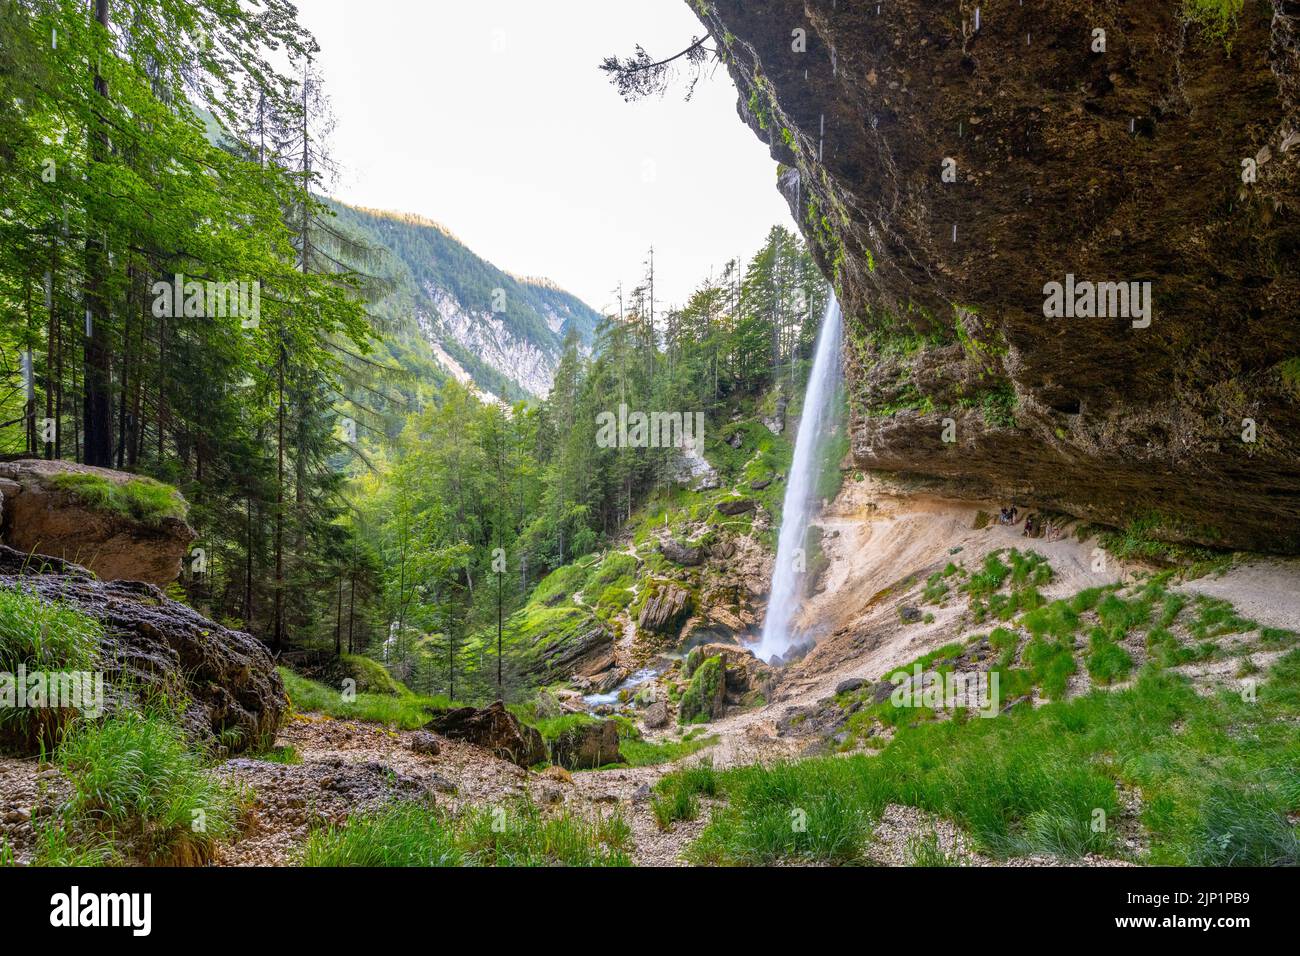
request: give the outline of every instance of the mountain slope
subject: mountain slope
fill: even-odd
[[[437,223],[414,215],[353,207],[330,201],[341,225],[391,253],[386,273],[396,288],[380,306],[404,333],[419,333],[428,343],[434,355],[451,374],[505,400],[547,395],[568,332],[573,331],[587,347],[601,315],[574,296],[546,280],[515,277],[482,259]]]

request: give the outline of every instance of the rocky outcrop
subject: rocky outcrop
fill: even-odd
[[[709,644],[692,651],[692,655],[699,654],[702,661],[715,656],[721,659],[724,670],[724,688],[726,703],[742,706],[752,706],[770,699],[776,682],[776,670],[757,658],[749,650],[736,646],[724,644]]]
[[[503,702],[497,701],[485,708],[464,707],[443,711],[432,718],[425,728],[450,739],[463,741],[487,750],[500,758],[526,768],[546,761],[548,755],[543,739],[536,729],[523,724],[507,710]]]
[[[182,519],[187,505],[173,489],[143,477],[61,461],[21,460],[0,463],[0,540],[16,550],[75,561],[104,580],[142,581],[163,587],[176,580],[195,533]]]
[[[704,552],[702,548],[682,544],[671,538],[667,538],[659,543],[658,549],[668,561],[680,566],[691,567],[700,565],[704,559]]]
[[[1300,551],[1300,268],[1300,7],[1292,0],[1249,1],[1233,19],[1215,24],[1212,5],[1163,0],[1117,5],[1071,0],[1040,4],[984,3],[942,4],[921,0],[836,4],[818,0],[690,0],[720,48],[739,91],[739,114],[784,166],[778,181],[825,274],[836,282],[845,312],[853,458],[858,467],[894,472],[948,495],[1021,502],[1171,540],[1267,551]],[[1044,314],[1051,283],[1150,283],[1150,315],[1124,308],[1116,286],[1102,317],[1051,317]]]
[[[288,703],[280,676],[262,644],[246,633],[231,630],[166,597],[158,588],[144,582],[99,582],[85,569],[56,558],[38,558],[0,545],[0,588],[20,588],[49,602],[61,602],[102,623],[104,632],[98,660],[109,689],[109,708],[150,696],[163,696],[184,706],[181,723],[193,740],[232,753],[270,748]]]
[[[688,591],[671,583],[660,583],[644,603],[638,618],[638,625],[646,630],[664,633],[672,633],[688,611],[690,595]]]
[[[594,769],[611,764],[624,762],[619,749],[618,723],[613,719],[579,724],[560,733],[551,744],[551,758],[553,762],[569,770]]]
[[[728,516],[735,516],[755,510],[757,504],[753,499],[745,498],[728,498],[717,503],[716,508],[722,514]]]
[[[706,722],[722,717],[725,711],[726,697],[725,666],[721,655],[704,657],[693,650],[692,658],[688,658],[688,671],[689,681],[682,694],[679,706],[679,721],[683,724]]]

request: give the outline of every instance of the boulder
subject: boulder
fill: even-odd
[[[497,701],[485,708],[463,707],[440,712],[429,721],[425,728],[453,740],[462,741],[490,751],[496,756],[525,768],[546,761],[547,753],[542,737],[536,729],[523,724],[507,709],[502,701]]]
[[[722,656],[707,657],[695,669],[687,686],[682,695],[679,707],[679,721],[684,724],[706,722],[721,717],[725,710],[726,681],[725,668]]]
[[[441,746],[436,736],[428,731],[416,731],[409,740],[409,747],[414,753],[426,756],[437,756],[441,750]]]
[[[857,690],[869,682],[864,678],[858,677],[852,677],[842,681],[835,687],[835,694],[839,695],[851,692]]]
[[[659,550],[667,560],[680,566],[697,566],[701,564],[704,558],[704,553],[701,548],[684,545],[670,538],[660,542]]]
[[[650,705],[642,715],[642,723],[645,728],[653,730],[662,728],[668,725],[671,716],[666,701],[659,700]]]
[[[720,657],[724,665],[726,698],[729,703],[747,706],[769,698],[776,682],[776,670],[744,648],[726,644],[709,644],[696,649],[703,658]]]
[[[728,516],[734,516],[752,511],[757,507],[756,503],[753,499],[740,497],[736,498],[725,499],[717,503],[716,508],[722,514]]]
[[[78,562],[104,581],[141,581],[163,587],[177,579],[195,533],[183,519],[188,505],[174,489],[144,477],[66,462],[27,459],[0,463],[0,541],[21,552],[45,555]]]
[[[109,708],[135,700],[136,695],[162,694],[184,704],[180,722],[191,739],[229,754],[270,748],[289,702],[272,658],[260,642],[248,634],[228,628],[167,597],[159,588],[144,582],[100,581],[84,568],[56,558],[40,558],[0,545],[0,588],[21,588],[51,603],[59,600],[103,624],[99,666],[104,675]]]
[[[618,722],[611,720],[582,723],[563,731],[551,744],[551,761],[569,770],[593,769],[613,763],[621,763],[624,759],[619,750]]]

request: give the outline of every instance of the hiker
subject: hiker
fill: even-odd
[[[1036,524],[1035,520],[1036,516],[1031,514],[1026,519],[1025,526],[1021,536],[1028,537],[1036,537]]]

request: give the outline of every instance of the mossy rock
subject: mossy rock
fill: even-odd
[[[718,655],[703,660],[694,670],[689,683],[682,696],[679,708],[679,721],[683,724],[706,722],[721,717],[725,706],[725,668],[722,657]]]

